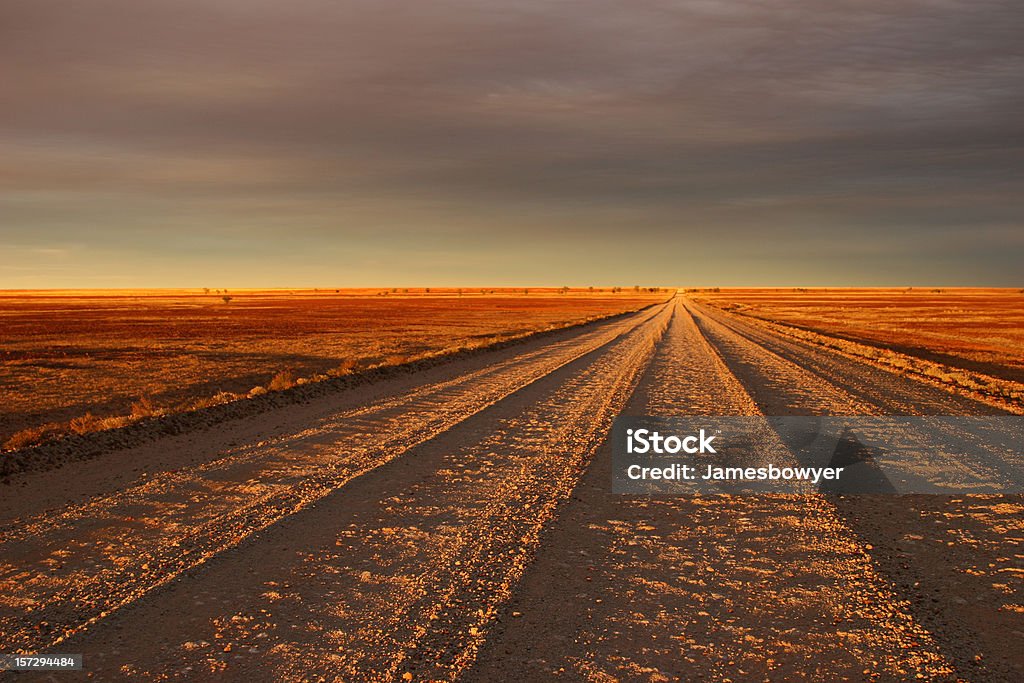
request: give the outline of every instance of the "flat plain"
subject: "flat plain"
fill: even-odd
[[[888,495],[632,496],[611,494],[610,425],[617,415],[1007,415],[983,396],[788,333],[787,327],[737,312],[696,292],[619,316],[541,336],[233,419],[7,478],[0,501],[0,651],[82,652],[95,680],[282,681],[481,681],[864,680],[1019,681],[1024,677],[1024,497],[1017,495]],[[1019,453],[1000,465],[1020,472],[1024,465]]]

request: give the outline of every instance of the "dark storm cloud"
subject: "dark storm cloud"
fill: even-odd
[[[718,282],[1019,284],[1011,254],[1024,255],[1021,235],[1024,43],[1018,39],[1024,11],[1016,2],[934,0],[907,2],[718,1],[342,2],[279,3],[250,0],[85,3],[0,0],[0,61],[6,68],[0,97],[1,267],[16,265],[0,286],[101,283],[110,271],[143,284],[190,284],[214,264],[231,284],[410,281],[575,282],[607,281]],[[626,247],[656,252],[645,268],[623,260]],[[269,259],[280,265],[273,282],[260,272]]]

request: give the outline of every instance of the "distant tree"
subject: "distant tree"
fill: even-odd
[[[225,295],[221,297],[226,305],[227,304],[233,299],[233,297],[228,295],[227,295]]]
[[[206,287],[203,288],[205,294],[207,294],[207,296],[210,292],[210,288]]]
[[[425,288],[425,293],[429,294],[431,291],[432,290],[428,287],[429,288]]]
[[[523,292],[524,295],[528,295],[529,293],[529,289],[524,289]]]

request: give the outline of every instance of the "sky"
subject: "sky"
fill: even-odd
[[[0,0],[0,288],[568,285],[775,286],[1024,285],[1024,4],[1016,0],[379,0]]]

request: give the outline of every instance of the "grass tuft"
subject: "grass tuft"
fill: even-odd
[[[296,385],[298,377],[294,369],[287,368],[280,371],[272,378],[267,387],[271,391],[282,391],[290,388]]]

